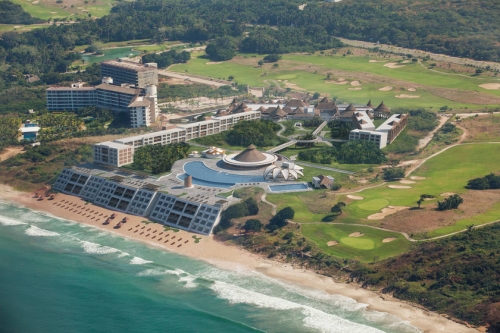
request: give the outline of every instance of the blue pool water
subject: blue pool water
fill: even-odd
[[[236,184],[245,183],[264,182],[263,176],[259,175],[241,175],[220,171],[213,170],[200,161],[193,161],[185,164],[184,167],[185,174],[176,176],[182,180],[188,175],[193,176],[193,183],[202,186],[217,187],[228,188]]]
[[[276,192],[295,191],[301,191],[309,189],[308,185],[305,183],[292,183],[290,184],[270,185],[269,184],[269,188],[271,192]]]

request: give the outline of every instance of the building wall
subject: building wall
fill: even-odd
[[[383,132],[371,131],[358,130],[354,130],[350,132],[349,137],[349,141],[356,140],[360,140],[373,142],[381,149],[387,146],[387,133]]]
[[[102,76],[107,77],[112,77],[114,84],[120,85],[121,84],[132,84],[140,88],[144,88],[148,85],[158,85],[158,69],[152,66],[150,67],[144,67],[139,70],[127,67],[127,62],[123,62],[123,65],[119,62],[114,63],[110,63],[102,62],[101,67]]]
[[[94,162],[103,164],[112,165],[118,167],[129,164],[133,163],[133,148],[125,145],[117,145],[113,144],[101,143],[93,146],[94,154]]]
[[[151,122],[151,112],[150,107],[143,106],[140,106],[136,107],[129,107],[130,117],[131,128],[136,128],[144,126],[150,126]]]
[[[114,210],[147,217],[154,221],[177,228],[206,235],[211,234],[214,227],[219,223],[222,206],[212,205],[179,198],[175,196],[143,188],[138,188],[109,179],[68,168],[63,170],[54,184],[53,188],[61,192],[78,196],[95,204]]]
[[[46,105],[48,111],[61,111],[65,110],[70,111],[74,111],[86,107],[91,106],[95,106],[97,103],[97,94],[96,89],[92,88],[91,89],[87,88],[83,89],[79,88],[48,88],[46,91]]]

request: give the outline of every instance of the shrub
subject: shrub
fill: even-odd
[[[463,199],[457,194],[455,194],[447,198],[442,201],[440,201],[436,204],[438,205],[437,209],[440,211],[454,209],[458,208],[458,207],[462,202],[463,204]]]
[[[384,180],[393,180],[397,179],[404,178],[405,174],[404,169],[401,167],[391,167],[389,168],[384,168],[384,174],[383,176]]]

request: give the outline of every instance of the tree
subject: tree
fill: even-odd
[[[405,172],[403,168],[401,167],[391,167],[389,168],[385,168],[383,169],[384,173],[383,177],[384,179],[389,181],[392,180],[404,178],[405,174]]]
[[[343,202],[338,202],[331,208],[331,212],[336,215],[341,215],[342,213],[342,208],[343,208],[347,205]]]
[[[269,54],[263,58],[263,61],[267,63],[278,62],[280,59],[281,61],[282,56],[278,54]]]
[[[251,198],[247,198],[244,202],[247,207],[248,211],[248,215],[257,215],[259,211],[259,208],[257,203],[254,198],[250,197]]]
[[[321,95],[319,92],[315,92],[312,97],[312,99],[318,99]]]
[[[263,225],[260,220],[256,219],[251,219],[246,221],[242,228],[247,232],[252,231],[252,235],[253,234],[256,232],[260,232],[262,228]]]
[[[209,43],[206,48],[205,51],[208,56],[210,60],[217,61],[224,61],[232,59],[236,54],[236,47],[232,39],[226,36],[221,36],[223,37],[218,38],[213,42]]]
[[[264,61],[263,60],[259,60],[258,62],[258,66],[261,67],[264,65]]]
[[[287,225],[289,220],[293,219],[294,215],[294,210],[290,207],[286,207],[281,210],[270,220],[268,225],[268,229],[272,231],[283,227]]]
[[[441,211],[445,210],[456,209],[462,202],[463,204],[463,199],[457,194],[455,194],[447,198],[442,201],[440,201],[436,204],[438,205],[437,210]]]

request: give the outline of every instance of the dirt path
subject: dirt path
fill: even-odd
[[[422,139],[420,139],[418,144],[416,148],[418,150],[420,150],[426,147],[432,139],[437,131],[450,119],[448,116],[440,116],[439,123],[437,127]]]
[[[166,70],[159,70],[157,74],[161,75],[178,79],[184,80],[188,80],[192,82],[200,83],[216,87],[220,87],[225,86],[232,84],[228,81],[225,81],[216,79],[206,78],[191,75],[181,74],[179,73]]]
[[[6,160],[23,152],[23,147],[19,146],[17,146],[13,147],[5,148],[0,154],[0,162]]]
[[[277,206],[274,204],[266,200],[266,197],[267,193],[263,193],[263,195],[261,197],[261,201],[271,206],[272,208],[271,214],[274,216],[275,215],[276,215],[277,210]]]

